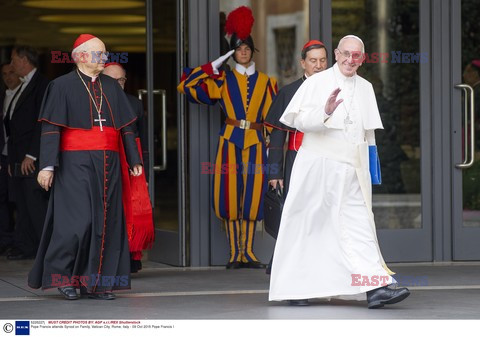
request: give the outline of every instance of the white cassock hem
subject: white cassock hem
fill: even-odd
[[[269,301],[331,297],[357,295],[352,299],[366,300],[365,292],[396,282],[383,267],[383,259],[379,252],[375,235],[372,228],[368,211],[359,183],[355,167],[350,164],[327,158],[313,151],[308,150],[302,145],[298,153],[294,164],[289,192],[284,208],[273,260],[269,297]],[[373,277],[382,278],[382,284],[376,285],[367,284],[353,285],[352,275],[366,276],[370,281]]]

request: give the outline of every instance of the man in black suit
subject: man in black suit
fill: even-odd
[[[6,131],[9,138],[7,146],[8,154],[7,159],[10,172],[13,177],[13,184],[15,192],[15,202],[17,209],[17,219],[14,236],[16,248],[10,251],[6,258],[13,260],[34,258],[39,244],[48,203],[48,193],[41,188],[35,178],[37,169],[35,163],[39,155],[40,139],[40,125],[38,118],[40,108],[45,91],[49,81],[37,70],[38,62],[38,53],[33,49],[26,46],[17,46],[12,50],[11,63],[16,74],[21,77],[22,84],[18,95],[13,101],[4,121]]]
[[[0,255],[2,255],[10,249],[13,245],[13,231],[14,227],[13,218],[13,203],[9,202],[9,196],[12,192],[12,189],[8,187],[11,183],[11,179],[9,179],[7,160],[6,137],[3,123],[0,126]],[[4,63],[0,67],[3,82],[7,88],[0,91],[0,103],[1,113],[0,122],[6,116],[6,112],[12,101],[16,96],[21,84],[19,76],[15,74],[13,67],[8,63]]]

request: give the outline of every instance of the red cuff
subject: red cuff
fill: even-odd
[[[211,63],[207,63],[207,64],[201,66],[202,71],[206,73],[206,74],[210,76],[215,74],[214,73],[213,68]]]
[[[219,70],[219,74],[214,74],[214,72],[213,67],[211,63],[207,63],[207,64],[201,66],[202,71],[206,73],[209,77],[216,78],[222,77],[221,76],[222,72],[223,71]]]

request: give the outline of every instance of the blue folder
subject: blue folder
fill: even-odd
[[[379,159],[376,145],[370,145],[369,148],[369,161],[371,180],[373,185],[380,185],[381,183],[381,174],[380,161]]]

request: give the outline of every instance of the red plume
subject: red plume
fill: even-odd
[[[245,6],[241,6],[230,12],[226,20],[225,26],[225,30],[228,35],[236,34],[239,39],[244,40],[250,36],[252,27],[254,22],[254,18],[252,12],[250,8]]]

